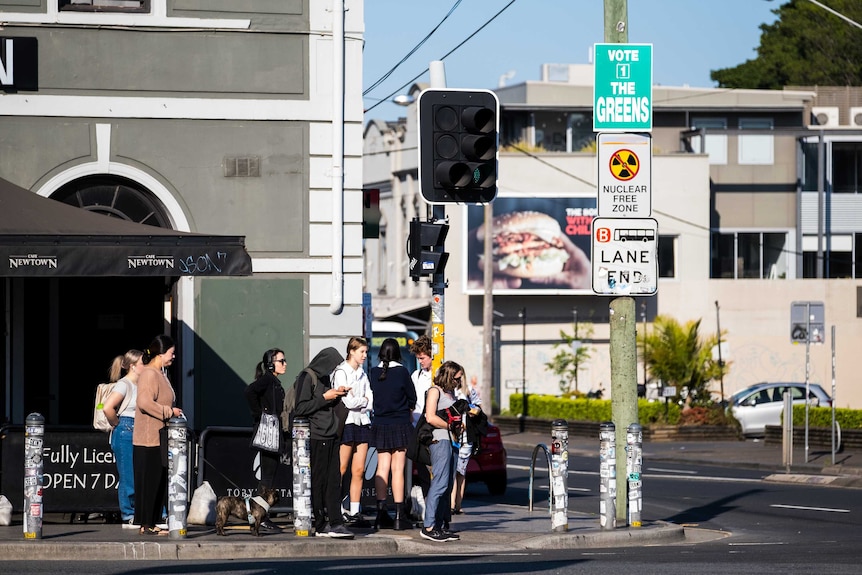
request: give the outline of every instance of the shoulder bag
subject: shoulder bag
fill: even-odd
[[[263,411],[251,442],[252,447],[259,450],[276,453],[280,453],[282,437],[280,421],[279,417],[274,414],[267,411]],[[273,407],[275,404],[275,389],[272,385]]]

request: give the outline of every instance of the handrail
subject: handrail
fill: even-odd
[[[551,509],[551,503],[554,499],[553,481],[551,475],[552,465],[551,456],[548,447],[544,444],[537,444],[532,453],[529,480],[529,512],[532,512],[533,508],[533,491],[534,477],[536,458],[540,449],[544,451],[546,457],[549,483],[549,512]]]

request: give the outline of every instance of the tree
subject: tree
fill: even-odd
[[[550,361],[545,364],[547,370],[559,376],[559,387],[562,394],[578,394],[578,371],[590,357],[590,348],[582,343],[582,338],[589,339],[593,332],[593,326],[589,323],[575,323],[574,334],[570,335],[563,330],[560,330],[560,342],[554,344],[553,348],[559,348],[558,352]],[[574,388],[571,387],[574,382]]]
[[[711,71],[711,79],[723,88],[782,89],[786,86],[862,86],[862,30],[809,0],[790,0],[773,11],[779,18],[772,24],[761,24],[760,28],[762,32],[756,58],[734,67]],[[857,0],[829,0],[829,8],[856,22],[862,22],[862,3]]]
[[[689,321],[683,325],[668,316],[658,315],[654,320],[653,329],[640,343],[649,371],[653,379],[659,379],[666,385],[677,387],[677,397],[685,387],[693,405],[708,405],[712,402],[708,384],[722,375],[722,371],[727,372],[728,363],[724,362],[723,369],[712,357],[712,349],[718,342],[716,335],[700,338],[698,332],[701,320]]]

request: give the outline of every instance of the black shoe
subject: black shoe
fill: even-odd
[[[265,518],[267,519],[262,520],[260,524],[260,528],[265,530],[272,531],[281,531],[280,527],[272,522],[269,518]]]
[[[386,502],[384,501],[377,501],[377,510],[378,510],[374,525],[374,529],[393,529],[394,525],[394,519],[388,514]]]
[[[446,528],[440,530],[441,534],[446,537],[445,541],[455,541],[460,540],[460,536],[454,532]]]
[[[423,527],[420,532],[420,536],[425,539],[436,542],[445,542],[451,540],[443,532],[437,529],[428,530]]]
[[[367,528],[372,525],[363,517],[361,513],[357,513],[354,515],[344,514],[343,517],[344,524],[349,527],[360,528]]]

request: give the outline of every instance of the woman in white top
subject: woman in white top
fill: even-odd
[[[138,372],[143,366],[142,358],[143,352],[133,349],[115,358],[109,371],[109,380],[116,383],[104,403],[103,411],[108,421],[113,427],[110,438],[110,442],[115,458],[118,474],[118,496],[123,528],[138,528],[134,523],[134,483],[133,450],[132,442],[135,418]],[[117,379],[125,371],[125,376],[121,379]]]
[[[366,361],[368,349],[367,341],[359,337],[351,337],[347,346],[346,360],[337,367],[332,377],[332,384],[335,389],[341,386],[349,388],[348,393],[341,399],[348,412],[340,445],[340,469],[342,477],[350,468],[351,476],[349,491],[350,508],[344,517],[345,525],[359,527],[368,526],[361,513],[360,502],[368,447],[371,436],[371,425],[370,411],[373,404],[373,397],[368,378],[362,367]]]

